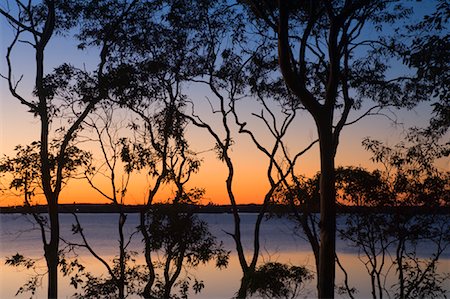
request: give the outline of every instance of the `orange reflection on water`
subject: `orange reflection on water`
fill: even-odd
[[[191,294],[189,298],[197,299],[232,298],[238,289],[241,275],[241,269],[236,255],[231,255],[228,267],[223,270],[218,270],[212,262],[205,265],[201,265],[194,271],[189,272],[199,280],[204,280],[205,287],[200,294]],[[358,291],[355,296],[358,298],[371,298],[370,287],[370,278],[363,264],[355,254],[346,254],[340,253],[339,257],[342,264],[348,273],[350,287],[356,287]],[[0,298],[13,298],[18,289],[33,272],[22,271],[2,265],[0,273]],[[261,253],[260,262],[280,262],[295,265],[304,265],[314,272],[314,258],[311,252],[280,252],[274,253]],[[83,252],[80,252],[79,260],[90,271],[96,275],[106,275],[106,271],[104,266],[99,261]],[[81,292],[68,285],[69,281],[67,277],[60,277],[59,286],[59,294],[60,298],[70,298],[76,291]],[[315,279],[306,284],[302,292],[298,298],[316,298]],[[439,261],[438,267],[438,271],[447,273],[450,269],[450,258],[444,258]],[[46,282],[44,277],[42,285],[36,292],[36,298],[42,298],[46,297]],[[337,270],[336,284],[342,284],[344,277],[342,272],[338,267]],[[387,278],[387,286],[391,285],[395,270]],[[136,262],[139,264],[144,264],[143,256],[138,256]],[[45,271],[45,264],[42,259],[39,264],[40,270]],[[15,298],[29,298],[29,295],[21,294]],[[346,296],[336,294],[336,298],[347,298]],[[111,261],[113,257],[108,255],[105,259]],[[141,298],[137,296],[131,296],[127,298]],[[390,266],[386,264],[386,269]],[[449,287],[447,282],[446,288]]]

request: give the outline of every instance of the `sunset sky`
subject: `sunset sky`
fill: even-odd
[[[431,106],[427,102],[410,111],[394,111],[397,122],[402,125],[395,125],[385,117],[379,116],[369,117],[343,130],[336,160],[336,166],[360,166],[372,169],[377,166],[370,161],[370,153],[366,152],[361,145],[362,139],[367,136],[378,139],[392,145],[396,143],[404,137],[405,131],[409,126],[425,126],[430,116]],[[268,187],[266,172],[268,161],[256,148],[246,135],[240,135],[235,129],[234,134],[235,144],[233,148],[232,155],[236,170],[234,181],[234,189],[239,203],[260,203]],[[0,82],[0,154],[12,156],[14,147],[20,144],[25,145],[39,139],[39,119],[34,117],[26,108],[10,95],[6,82],[3,78]],[[206,131],[190,126],[187,130],[187,136],[191,149],[199,155],[203,162],[199,173],[193,176],[190,185],[192,187],[206,188],[206,195],[202,203],[228,204],[225,186],[227,171],[225,165],[216,158],[216,154],[211,150],[215,144]],[[93,49],[82,51],[76,49],[76,40],[57,36],[50,44],[46,56],[46,71],[50,72],[54,67],[64,62],[68,62],[77,66],[90,68],[97,63],[97,53]],[[21,45],[13,55],[16,81],[23,74],[19,89],[24,96],[30,97],[33,86],[34,70],[33,50],[27,45]],[[287,143],[293,154],[302,149],[318,137],[311,117],[305,112],[301,112],[291,129]],[[60,203],[108,203],[83,180],[71,180],[60,196]],[[127,204],[142,204],[146,198],[148,187],[152,182],[141,172],[132,175],[126,199]],[[248,122],[262,140],[269,145],[271,141],[261,122],[250,116],[249,112],[259,112],[261,108],[256,105],[254,99],[242,104],[242,119]],[[318,146],[315,146],[299,160],[297,173],[310,176],[319,170]],[[0,61],[1,73],[5,72],[6,66],[4,58],[7,46],[11,38],[11,31],[4,19],[0,18],[1,31],[0,40]],[[197,102],[196,111],[205,112],[204,119],[214,123],[214,119],[206,112],[209,108],[204,91],[195,86],[191,86],[188,92]],[[0,197],[0,207],[21,204],[22,200],[5,191]],[[164,200],[173,194],[172,187],[164,187],[156,198]],[[84,148],[96,154],[99,149],[93,144],[85,143]],[[450,160],[441,160],[439,166],[444,170],[450,170]],[[364,110],[352,112],[348,120],[356,119]],[[105,181],[98,180],[99,187],[108,189]],[[7,177],[0,178],[3,188],[7,183]],[[278,108],[274,103],[273,110]],[[388,110],[387,114],[394,117]],[[54,130],[58,124],[53,124]]]

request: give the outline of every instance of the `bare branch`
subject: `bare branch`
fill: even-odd
[[[87,241],[87,240],[84,234],[82,227],[78,218],[76,214],[72,213],[76,221],[77,225],[77,233],[79,233],[83,241],[83,244],[77,244],[69,243],[69,244],[86,248],[96,259],[104,265],[112,279],[114,280],[116,284],[118,283],[118,279],[115,275],[114,271],[106,261],[96,253]]]
[[[22,75],[18,81],[19,82],[14,83],[13,81],[11,56],[13,48],[17,42],[19,37],[22,32],[21,30],[17,30],[17,31],[10,45],[7,49],[7,52],[6,57],[8,69],[7,74],[6,76],[2,75],[2,77],[8,81],[9,90],[13,96],[14,97],[19,100],[21,104],[25,105],[30,108],[30,110],[34,112],[38,110],[37,105],[36,105],[26,100],[22,96],[17,93],[17,87],[23,76]]]
[[[17,27],[29,32],[37,36],[42,37],[42,33],[40,32],[39,32],[32,27],[26,25],[22,22],[21,22],[16,19],[3,9],[0,6],[0,14],[1,14],[6,17],[9,21],[17,26]]]

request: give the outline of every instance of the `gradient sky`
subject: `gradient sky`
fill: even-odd
[[[410,111],[396,111],[397,121],[403,125],[395,125],[386,118],[379,116],[367,118],[356,124],[343,130],[336,160],[336,166],[360,166],[372,169],[377,166],[370,161],[370,154],[361,147],[362,138],[369,136],[393,145],[403,138],[406,128],[413,126],[426,126],[431,112],[430,104],[422,104]],[[240,135],[235,131],[235,145],[232,152],[232,156],[236,169],[234,188],[238,203],[260,203],[268,187],[266,168],[268,161],[256,148],[246,135]],[[25,145],[39,138],[39,120],[28,113],[26,108],[10,95],[5,80],[0,80],[0,155],[13,155],[13,148],[19,144]],[[203,160],[200,172],[192,177],[190,187],[206,188],[206,195],[203,203],[211,202],[221,204],[228,204],[225,186],[227,171],[225,164],[217,160],[214,151],[207,151],[215,146],[212,140],[205,131],[198,128],[188,127],[187,135],[192,151],[203,153],[198,156]],[[46,55],[46,72],[63,62],[68,62],[78,66],[91,66],[97,64],[96,50],[76,51],[76,41],[67,38],[59,37],[50,42]],[[28,45],[21,45],[13,55],[16,79],[24,75],[19,88],[23,95],[30,96],[33,84],[34,70],[33,51]],[[317,134],[312,119],[306,112],[301,112],[288,135],[289,148],[293,154],[317,138]],[[85,203],[108,203],[83,180],[72,180],[61,194],[60,203],[80,202]],[[153,183],[142,174],[133,174],[126,200],[130,204],[141,204],[145,201],[149,184]],[[299,160],[297,172],[308,176],[315,174],[319,169],[318,147],[316,146]],[[258,121],[248,115],[249,110],[259,112],[260,108],[253,103],[242,106],[243,117],[266,143],[270,143],[267,133]],[[6,68],[4,57],[7,45],[11,37],[11,32],[4,18],[0,18],[1,31],[0,40],[0,73],[5,72]],[[23,203],[21,199],[6,192],[0,196],[0,206],[9,206]],[[190,89],[191,95],[197,99],[202,111],[209,107],[200,89]],[[166,186],[157,197],[160,200],[165,200],[173,194],[172,188]],[[450,170],[450,159],[441,160],[439,166],[444,170]],[[350,115],[349,120],[355,119],[362,112],[355,111]],[[98,151],[92,144],[86,147],[94,153]],[[98,181],[102,188],[108,188],[105,184]],[[5,178],[0,178],[2,184],[6,184]]]

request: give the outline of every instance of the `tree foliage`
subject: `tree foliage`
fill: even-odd
[[[296,298],[301,291],[305,283],[313,278],[312,274],[305,267],[295,266],[290,266],[276,262],[269,262],[258,267],[253,275],[250,283],[249,290],[252,295],[256,293],[263,298]]]
[[[364,263],[371,280],[371,292],[373,298],[381,298],[386,294],[398,298],[445,298],[446,291],[443,286],[449,278],[447,274],[437,272],[438,260],[450,245],[449,233],[445,215],[439,214],[439,207],[448,206],[449,173],[439,171],[434,164],[435,160],[443,156],[448,156],[448,144],[438,144],[425,133],[413,129],[406,140],[410,143],[403,142],[392,147],[387,146],[378,141],[365,139],[363,143],[373,154],[373,160],[381,163],[386,167],[384,172],[377,171],[371,172],[350,168],[345,172],[353,174],[342,178],[345,184],[339,185],[338,190],[366,206],[371,206],[372,210],[348,215],[345,227],[339,231],[341,238],[351,242],[350,244],[358,249],[360,260]],[[424,257],[418,254],[419,248],[426,245],[430,254]],[[393,275],[395,284],[386,286],[385,276]],[[418,206],[428,209],[420,213],[405,209]],[[363,178],[374,176],[377,178],[374,185],[370,179],[365,185]],[[390,272],[389,261],[394,266],[395,273]],[[383,186],[382,197],[378,193],[379,186]],[[349,189],[346,187],[356,183],[358,187]]]
[[[228,263],[229,252],[224,249],[221,242],[219,243],[216,238],[209,232],[207,223],[201,220],[197,216],[186,210],[185,206],[176,203],[171,205],[153,205],[146,215],[146,229],[151,239],[151,251],[162,254],[162,259],[160,262],[162,274],[157,278],[153,292],[154,298],[179,298],[174,294],[172,294],[172,288],[178,284],[180,290],[181,298],[187,298],[188,290],[192,279],[189,274],[185,279],[178,280],[184,267],[188,268],[195,268],[200,264],[204,264],[212,260],[216,260],[216,267],[220,269],[227,267]],[[198,281],[195,277],[192,288],[197,294],[204,286],[202,281]]]
[[[389,185],[390,197],[393,205],[420,206],[436,207],[444,205],[448,207],[449,199],[449,171],[443,171],[436,166],[437,159],[448,157],[450,154],[450,143],[439,143],[435,138],[431,137],[424,131],[413,129],[408,134],[405,141],[397,144],[391,147],[384,144],[379,141],[367,138],[363,141],[363,145],[373,154],[372,160],[383,165],[385,169],[383,178]]]
[[[319,297],[332,297],[334,293],[336,203],[375,208],[406,206],[438,207],[449,204],[449,173],[438,170],[433,163],[436,158],[449,156],[448,144],[437,143],[449,128],[448,27],[450,6],[446,0],[436,1],[434,9],[418,21],[411,21],[415,6],[401,1],[286,1],[254,0],[238,1],[126,0],[21,2],[17,0],[15,9],[2,6],[0,12],[14,30],[6,55],[7,71],[1,76],[7,80],[10,93],[41,121],[41,140],[25,147],[17,146],[15,158],[4,157],[0,163],[0,172],[12,175],[9,187],[24,194],[27,205],[38,192],[45,195],[49,209],[49,222],[35,215],[41,228],[45,254],[50,271],[49,296],[57,296],[57,265],[63,263],[63,272],[70,268],[64,259],[59,260],[59,232],[58,201],[61,190],[80,167],[89,165],[91,156],[74,145],[88,115],[104,104],[128,109],[141,120],[131,125],[135,139],[122,138],[115,141],[114,157],[105,157],[107,164],[120,158],[125,165],[125,174],[145,170],[154,183],[147,190],[148,197],[142,210],[139,228],[143,237],[147,270],[134,267],[131,253],[125,253],[122,235],[120,256],[108,268],[110,278],[102,279],[87,274],[84,286],[87,296],[114,296],[117,287],[122,298],[126,266],[128,279],[146,279],[145,286],[128,284],[129,290],[149,296],[151,289],[157,296],[170,297],[172,286],[179,285],[181,297],[187,297],[190,281],[177,281],[183,263],[192,267],[216,257],[220,266],[225,266],[227,255],[207,230],[206,225],[189,212],[181,210],[185,203],[194,204],[203,194],[202,189],[187,189],[186,185],[200,167],[201,161],[192,150],[186,136],[186,129],[191,123],[206,130],[213,137],[218,158],[228,166],[226,186],[232,208],[235,225],[233,236],[244,276],[239,297],[245,297],[250,282],[264,281],[264,275],[274,278],[264,286],[258,285],[251,291],[276,297],[288,295],[300,282],[293,275],[308,277],[298,269],[274,263],[256,267],[259,254],[259,229],[267,205],[275,195],[291,205],[312,246],[316,261]],[[387,108],[412,108],[424,101],[433,101],[434,115],[428,129],[411,133],[404,143],[391,147],[367,138],[363,145],[374,153],[374,161],[383,163],[387,171],[369,171],[359,168],[335,168],[334,162],[343,129],[367,116],[380,114]],[[427,219],[421,219],[428,230],[422,232],[409,217],[400,219],[396,228],[386,228],[377,214],[351,222],[347,237],[366,250],[380,252],[394,243],[386,237],[397,232],[397,270],[419,286],[425,281],[431,293],[419,291],[400,278],[400,296],[409,295],[425,296],[440,293],[431,286],[437,281],[433,273],[420,267],[421,260],[414,257],[417,239],[437,240],[438,232],[434,232]],[[247,133],[256,146],[269,160],[267,175],[270,185],[255,227],[253,260],[248,264],[240,238],[240,220],[233,188],[234,168],[231,152],[236,140],[231,132],[235,125],[240,133]],[[309,179],[296,176],[293,169],[299,154],[292,160],[282,139],[300,109],[310,113],[317,127],[321,164],[321,174]],[[99,54],[97,66],[79,67],[64,62],[52,70],[45,70],[44,55],[54,35],[71,35],[75,30],[80,50],[92,49]],[[20,42],[30,46],[36,59],[35,85],[30,96],[20,95],[19,82],[15,78],[12,54]],[[250,97],[263,107],[262,112],[251,114],[264,123],[275,141],[272,149],[266,148],[241,119],[239,104]],[[195,92],[208,86],[208,100],[214,120],[209,123],[197,115]],[[163,210],[153,203],[162,185],[176,187],[171,209]],[[156,251],[165,253],[164,275],[157,278],[151,255]],[[287,117],[280,123],[270,107],[269,100],[281,105],[281,115]],[[118,205],[114,183],[114,167],[109,167],[113,187],[111,201]],[[321,210],[320,227],[312,213],[316,208]],[[127,217],[122,212],[119,218],[119,235]],[[375,267],[371,277],[378,280],[382,269]],[[193,291],[202,290],[202,282],[194,280]],[[49,225],[52,239],[47,242],[44,228]],[[86,173],[90,178],[99,170],[92,167]],[[427,274],[414,281],[415,270]],[[25,264],[17,255],[10,263]],[[82,228],[77,224],[73,233],[82,234]],[[375,259],[379,255],[371,253],[368,258]],[[74,285],[83,282],[74,277]],[[122,288],[117,285],[118,275],[122,284]],[[283,162],[277,160],[280,151]],[[126,187],[119,192],[125,196]],[[62,126],[53,131],[58,122]],[[217,102],[210,101],[211,94]]]
[[[13,189],[19,192],[19,194],[24,195],[26,205],[30,205],[32,197],[43,193],[42,184],[42,175],[40,159],[40,142],[33,142],[29,145],[24,146],[20,145],[15,147],[16,157],[10,157],[4,156],[0,163],[0,172],[11,175],[9,189]],[[88,152],[81,149],[76,146],[72,145],[67,148],[64,163],[65,167],[62,173],[63,180],[63,184],[66,185],[69,179],[74,177],[83,172],[92,159],[92,155]],[[50,152],[48,157],[51,172],[55,177],[58,167],[60,161],[57,156],[61,145],[59,140],[54,140],[50,146]],[[52,181],[54,186],[55,181]]]

